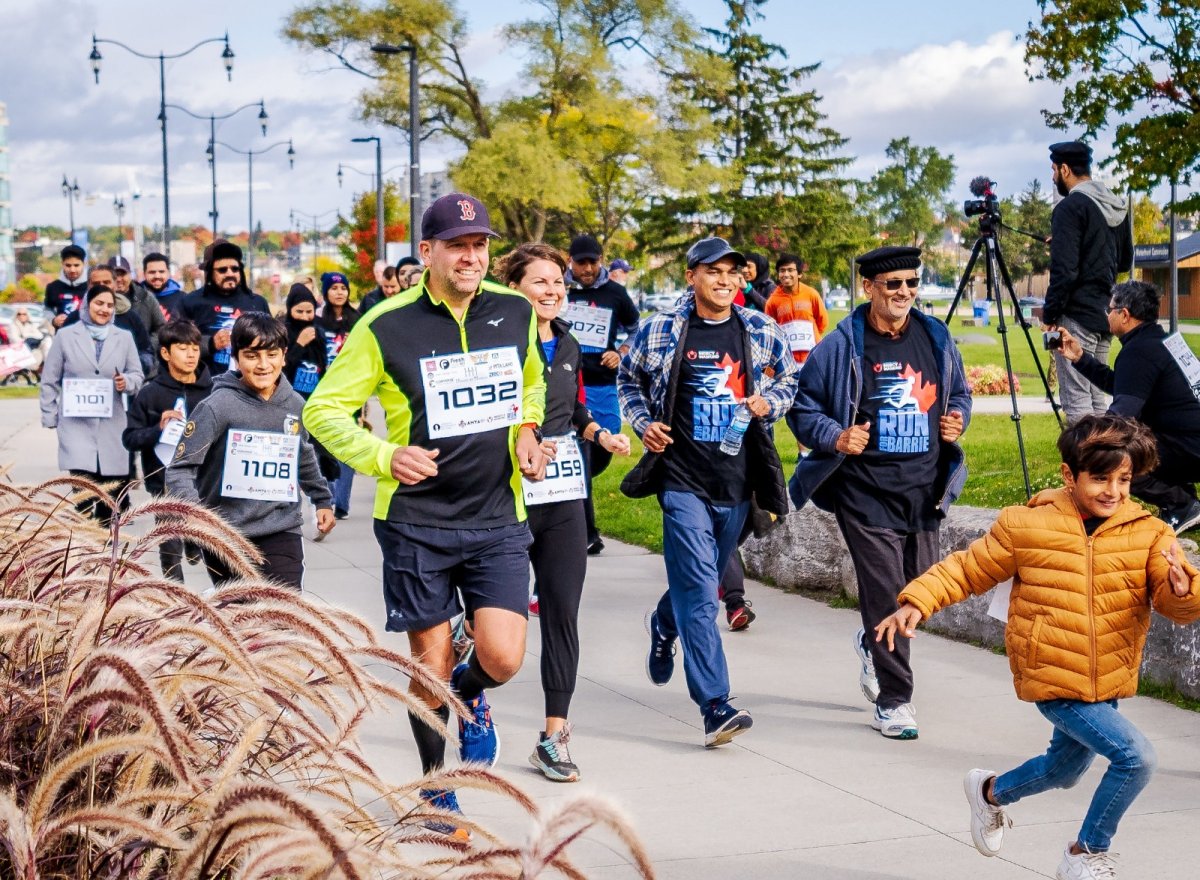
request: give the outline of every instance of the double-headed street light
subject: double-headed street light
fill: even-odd
[[[419,150],[420,137],[418,104],[419,92],[418,82],[417,51],[415,44],[395,45],[383,43],[378,43],[371,46],[371,50],[376,53],[390,56],[405,53],[409,54],[409,124],[410,158],[409,180],[410,192],[410,252],[413,257],[418,257],[418,239],[421,214],[421,190]]]
[[[246,156],[248,161],[248,243],[247,280],[251,278],[254,261],[255,236],[253,212],[253,163],[255,155],[261,155],[286,144],[289,164],[289,169],[294,168],[295,151],[291,139],[284,141],[280,141],[258,150],[243,150],[223,142],[215,141],[209,146],[221,146],[234,152]]]
[[[70,228],[70,236],[72,243],[74,242],[75,228],[75,223],[73,209],[75,201],[78,201],[81,190],[79,186],[77,178],[72,183],[68,181],[66,174],[64,173],[61,185],[62,192],[68,203]]]
[[[102,43],[115,45],[140,58],[157,59],[159,63],[160,81],[160,112],[158,117],[161,125],[163,174],[163,206],[164,210],[163,227],[164,252],[169,250],[170,237],[168,139],[167,138],[167,103],[165,95],[165,61],[184,57],[204,45],[216,42],[224,42],[224,49],[220,56],[230,81],[235,56],[229,44],[227,32],[223,37],[215,37],[202,40],[183,52],[168,55],[160,51],[157,55],[142,53],[116,40],[98,38],[93,34],[93,47],[89,56],[96,83],[98,85],[102,58],[98,45]]]
[[[214,241],[218,234],[218,216],[216,166],[214,145],[216,132],[216,122],[228,119],[240,112],[257,106],[260,111],[258,115],[263,137],[267,134],[268,115],[265,109],[265,102],[261,101],[248,103],[236,109],[224,114],[197,114],[177,104],[167,104],[168,107],[179,110],[194,118],[202,120],[207,119],[210,123],[210,139],[206,151],[211,172],[211,191],[212,207],[210,211],[210,216],[212,220],[212,230]]]
[[[124,198],[114,195],[113,204],[113,208],[117,216],[118,236],[118,255],[120,250],[120,244],[123,240],[123,219],[125,208]]]
[[[361,143],[374,142],[376,146],[376,171],[375,175],[376,189],[376,223],[377,227],[376,242],[376,260],[386,260],[386,253],[384,219],[384,190],[382,172],[382,161],[381,138],[377,136],[351,138],[352,142]]]

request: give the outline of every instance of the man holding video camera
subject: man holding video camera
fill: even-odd
[[[1047,347],[1055,351],[1061,403],[1069,424],[1090,413],[1105,412],[1104,392],[1071,368],[1059,349],[1060,339],[1053,331],[1065,328],[1085,351],[1106,365],[1112,338],[1105,310],[1117,273],[1131,266],[1133,249],[1127,201],[1090,177],[1092,149],[1085,144],[1075,141],[1052,144],[1050,148],[1054,184],[1062,199],[1052,211],[1050,251],[1050,279],[1041,319],[1051,332],[1046,335]]]

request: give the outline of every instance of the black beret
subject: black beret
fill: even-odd
[[[900,270],[919,269],[921,261],[921,251],[918,247],[895,246],[885,246],[873,250],[856,258],[860,275],[865,278],[872,278],[883,273]]]
[[[1070,142],[1061,142],[1050,145],[1050,157],[1052,162],[1057,165],[1061,164],[1074,165],[1091,165],[1092,149],[1087,145],[1078,141]]]
[[[212,245],[211,256],[211,262],[223,259],[234,259],[240,264],[243,259],[243,253],[240,247],[232,242],[225,240],[219,240]]]
[[[596,237],[590,234],[584,233],[574,237],[570,243],[568,255],[572,258],[587,259],[600,259],[602,255],[602,248]]]

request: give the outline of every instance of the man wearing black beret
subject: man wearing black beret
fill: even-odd
[[[800,461],[788,487],[797,510],[809,501],[835,515],[856,569],[862,625],[853,642],[860,664],[860,689],[875,708],[871,725],[889,739],[915,739],[919,731],[912,702],[913,677],[906,640],[891,652],[875,641],[874,628],[896,609],[899,591],[939,559],[939,523],[966,483],[965,457],[956,442],[969,422],[972,407],[961,358],[945,324],[913,308],[919,284],[920,249],[890,246],[876,249],[856,259],[867,303],[858,307],[812,349],[800,375],[799,388],[788,421],[800,442],[812,450]]]
[[[1130,269],[1133,247],[1126,200],[1090,178],[1092,149],[1085,144],[1073,141],[1053,144],[1050,148],[1053,182],[1062,199],[1055,207],[1051,219],[1050,278],[1041,321],[1050,328],[1063,327],[1078,341],[1085,352],[1107,364],[1112,335],[1109,331],[1106,308],[1117,273]],[[1106,412],[1104,392],[1089,383],[1056,349],[1055,354],[1061,403],[1070,424],[1087,414]]]

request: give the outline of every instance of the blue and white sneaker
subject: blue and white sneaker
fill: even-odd
[[[859,628],[854,637],[854,647],[860,662],[860,688],[867,701],[874,705],[879,695],[879,685],[871,652],[864,644],[865,636],[865,628]]]
[[[494,766],[498,759],[500,745],[499,736],[490,714],[490,707],[484,694],[480,693],[475,699],[466,703],[467,707],[473,713],[474,721],[459,720],[459,757],[462,762]],[[460,663],[452,672],[451,687],[456,690],[458,681],[467,667],[467,663]]]
[[[677,639],[664,636],[659,629],[656,609],[651,609],[645,616],[645,625],[651,641],[646,663],[646,669],[649,680],[655,685],[661,687],[669,683],[673,673]]]
[[[752,727],[753,722],[749,712],[743,709],[734,709],[726,698],[712,701],[702,709],[705,733],[705,748],[714,748],[728,743],[736,736]]]
[[[910,703],[906,703],[882,711],[877,705],[874,712],[871,724],[873,728],[880,731],[883,736],[903,740],[913,740],[918,738],[919,731],[915,715],[915,707]]]
[[[419,796],[432,807],[449,813],[462,814],[454,791],[443,789],[422,789]],[[439,819],[430,819],[423,823],[424,827],[429,830],[465,842],[471,840],[471,834],[468,829],[459,825]]]

